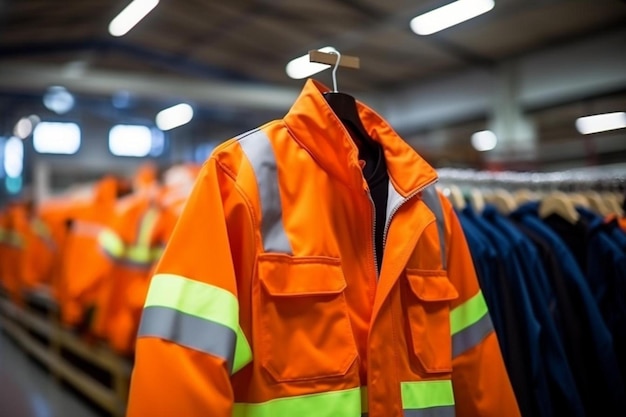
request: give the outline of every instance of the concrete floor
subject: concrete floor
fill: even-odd
[[[55,382],[48,373],[31,358],[24,354],[13,341],[0,331],[0,417],[102,417],[106,415],[71,390]]]

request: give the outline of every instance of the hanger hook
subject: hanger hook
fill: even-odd
[[[336,73],[341,59],[341,53],[336,50],[329,52],[337,55],[337,59],[332,71],[332,75],[333,87],[334,91],[332,91],[336,93],[338,92],[337,83]]]

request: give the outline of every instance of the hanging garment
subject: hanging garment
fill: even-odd
[[[139,192],[124,197],[118,203],[110,224],[99,235],[100,248],[99,253],[103,263],[108,264],[108,268],[101,274],[98,295],[94,301],[94,317],[90,330],[97,336],[106,341],[115,352],[124,356],[131,356],[134,351],[135,338],[154,263],[153,235],[160,213],[154,202],[153,196]]]
[[[24,300],[24,284],[22,280],[23,257],[26,238],[29,233],[28,214],[28,208],[23,202],[13,202],[7,207],[4,218],[2,247],[3,245],[2,254],[3,255],[1,275],[2,285],[11,300],[17,304],[23,304]]]
[[[511,381],[523,416],[543,416],[548,417],[554,415],[549,386],[549,378],[540,343],[541,325],[539,318],[533,308],[529,292],[514,252],[513,246],[504,234],[495,228],[484,218],[476,214],[469,204],[462,211],[462,222],[472,227],[463,231],[482,236],[493,252],[493,257],[485,259],[476,259],[477,265],[492,261],[492,273],[483,277],[483,291],[494,320],[494,325],[498,336],[502,341],[503,353]]]
[[[619,415],[626,406],[624,388],[611,335],[588,283],[570,247],[579,248],[578,244],[571,241],[569,247],[548,223],[556,224],[563,231],[568,228],[564,219],[549,218],[547,222],[538,217],[538,203],[527,203],[516,210],[511,216],[512,220],[533,232],[549,246],[547,250],[559,260],[551,263],[548,276],[552,278],[552,287],[556,294],[560,321],[560,329],[571,370],[575,377],[578,390],[588,415]],[[581,224],[569,225],[569,231],[581,230]]]
[[[519,416],[518,409],[460,224],[449,202],[434,189],[437,173],[374,112],[359,102],[359,114],[370,136],[383,147],[390,180],[386,225],[374,225],[375,214],[358,160],[356,147],[322,95],[326,88],[310,79],[286,116],[220,145],[206,162],[151,281],[139,331],[127,415],[131,417],[158,416],[345,416],[394,417],[431,414],[462,417]],[[385,227],[385,245],[381,270],[375,264],[374,227]]]
[[[73,328],[77,326],[83,327],[90,318],[89,313],[97,296],[101,282],[101,277],[108,267],[99,255],[98,235],[111,221],[114,205],[117,198],[118,180],[109,176],[98,181],[94,188],[92,196],[77,203],[68,214],[67,235],[64,240],[60,272],[55,293],[59,302],[62,324]]]
[[[39,213],[35,213],[30,220],[28,233],[25,236],[25,242],[22,257],[22,262],[21,275],[25,291],[39,290],[50,286],[55,257],[58,256],[58,249],[53,237],[52,232],[48,224]]]
[[[572,416],[585,416],[584,408],[571,371],[555,320],[556,299],[536,249],[531,242],[492,206],[487,206],[483,212],[483,217],[495,228],[501,232],[511,246],[517,278],[521,280],[519,287],[523,286],[527,291],[531,308],[540,325],[539,337],[537,341],[543,361],[545,372],[548,378],[548,386],[554,415],[566,414]]]

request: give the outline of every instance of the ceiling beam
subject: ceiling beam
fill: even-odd
[[[180,99],[202,104],[226,107],[231,106],[241,108],[285,111],[289,109],[299,93],[299,89],[295,89],[262,84],[226,81],[196,80],[173,77],[88,69],[79,73],[73,72],[62,66],[39,65],[4,61],[0,67],[0,90],[8,91],[43,93],[49,86],[60,85],[75,93],[110,95],[122,91],[128,91],[141,97],[166,100]]]

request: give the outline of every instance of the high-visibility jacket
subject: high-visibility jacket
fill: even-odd
[[[107,263],[98,255],[99,247],[98,238],[100,233],[109,223],[112,217],[115,202],[117,198],[118,180],[112,177],[105,177],[98,181],[94,187],[93,196],[75,205],[69,217],[71,223],[64,242],[62,264],[56,293],[60,307],[62,323],[70,327],[74,327],[85,322],[89,309],[93,306],[102,282],[103,271],[107,271]]]
[[[49,225],[39,213],[34,213],[29,222],[28,232],[25,236],[25,242],[22,260],[21,275],[22,280],[25,290],[42,289],[49,286],[55,258],[58,254],[56,242],[55,242]]]
[[[115,217],[110,227],[101,232],[100,238],[101,254],[107,257],[111,268],[106,275],[96,305],[96,316],[93,328],[95,334],[106,341],[115,352],[129,357],[134,353],[135,339],[153,268],[170,236],[180,214],[180,210],[189,194],[191,178],[197,174],[194,165],[174,167],[169,169],[179,171],[176,180],[168,181],[167,187],[157,187],[149,181],[143,181],[144,187],[118,202]],[[147,167],[138,171],[145,180]],[[143,184],[136,179],[135,184]]]
[[[129,356],[134,352],[135,338],[152,271],[156,258],[153,242],[154,229],[161,213],[150,195],[143,193],[137,193],[126,196],[118,202],[113,219],[108,227],[102,230],[99,236],[100,249],[98,253],[110,267],[103,275],[101,286],[95,302],[95,317],[92,329],[94,334],[107,342],[114,351],[122,355]]]
[[[4,223],[2,232],[3,238],[1,243],[3,247],[2,254],[3,258],[2,263],[2,269],[0,272],[3,287],[14,303],[21,304],[23,300],[24,285],[22,279],[22,271],[23,259],[26,237],[29,231],[28,218],[28,208],[23,202],[12,202],[7,209],[4,218]]]
[[[310,79],[286,116],[220,145],[206,162],[152,278],[139,329],[127,417],[180,415],[185,417],[326,416],[350,417],[451,416],[464,417],[519,416],[519,412],[460,224],[449,202],[433,188],[438,174],[372,110],[358,102],[359,115],[371,137],[383,146],[390,179],[386,224],[374,224],[375,213],[352,140],[323,97],[324,86]],[[379,272],[375,263],[374,227],[385,228],[384,258]]]

